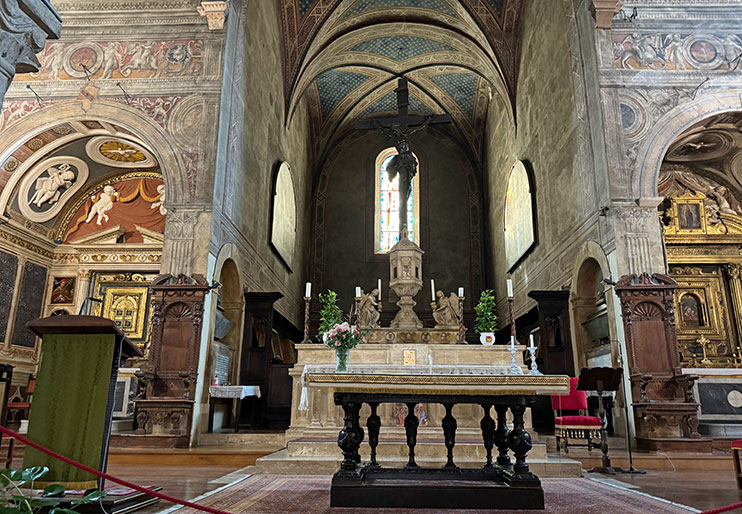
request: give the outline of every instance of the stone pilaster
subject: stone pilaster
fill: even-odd
[[[168,211],[164,241],[161,273],[176,275],[180,274],[191,275],[195,273],[206,274],[208,265],[208,250],[209,246],[211,213],[210,209],[186,206],[176,206],[168,205]]]
[[[735,351],[738,355],[740,350],[739,343],[739,338],[742,333],[742,264],[731,263],[724,266],[724,270],[728,276],[728,280],[731,296],[737,333],[738,336]]]
[[[616,236],[619,274],[663,273],[666,269],[666,261],[661,227],[657,207],[660,199],[652,199],[642,202],[614,202],[612,206]]]

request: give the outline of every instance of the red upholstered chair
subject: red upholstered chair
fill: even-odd
[[[35,377],[30,375],[27,387],[25,389],[25,394],[21,388],[17,388],[14,394],[9,399],[7,406],[9,416],[8,417],[8,422],[12,421],[17,422],[28,418],[30,407],[35,386]]]
[[[742,489],[742,471],[740,463],[739,453],[742,448],[742,440],[736,440],[731,442],[731,446],[733,457],[734,463],[735,473],[737,484],[738,489]]]
[[[584,411],[588,408],[586,393],[577,389],[578,377],[570,377],[570,394],[565,396],[552,396],[552,407],[555,411],[555,431],[557,451],[560,451],[560,440],[564,439],[564,451],[568,454],[569,439],[587,439],[587,445],[579,444],[572,444],[572,446],[587,446],[589,452],[594,447],[598,447],[601,436],[600,432],[602,423],[600,417],[580,415],[562,415],[562,411],[566,410],[575,411]]]

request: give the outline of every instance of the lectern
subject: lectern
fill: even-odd
[[[33,400],[29,416],[28,439],[98,470],[105,471],[106,467],[117,371],[120,365],[129,357],[142,356],[141,351],[129,341],[113,321],[101,317],[69,315],[35,319],[26,326],[42,338],[41,354]],[[103,488],[102,479],[52,458],[27,446],[24,453],[24,468],[35,466],[47,466],[51,471],[43,478],[49,483],[61,483],[68,489]]]

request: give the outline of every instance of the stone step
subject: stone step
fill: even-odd
[[[200,434],[198,442],[199,446],[247,446],[253,448],[266,448],[272,451],[286,447],[286,437],[284,431],[274,431],[276,432],[256,433],[210,433]]]
[[[335,473],[339,468],[341,457],[308,457],[298,458],[289,456],[288,451],[283,449],[256,460],[256,465],[247,471],[277,474],[293,474],[326,475]],[[582,477],[582,466],[579,461],[558,457],[528,459],[528,463],[532,472],[541,478],[550,477]],[[382,458],[377,459],[383,467],[402,467],[407,463],[407,458]],[[445,459],[431,459],[421,458],[415,460],[420,466],[429,467],[440,467],[445,463]],[[481,460],[461,459],[455,463],[462,467],[476,468],[482,466]]]
[[[305,438],[288,442],[287,447],[288,456],[292,458],[336,457],[340,451],[335,440],[330,439],[320,440]],[[486,450],[481,441],[457,441],[454,447],[454,460],[463,459],[480,462],[484,462],[486,458]],[[418,440],[415,449],[415,455],[420,458],[445,459],[447,454],[447,450],[442,440],[434,441],[422,441]],[[405,440],[380,440],[377,449],[377,458],[383,456],[391,456],[401,458],[408,456],[408,448]],[[546,445],[542,443],[535,443],[528,455],[533,458],[546,458]],[[360,450],[362,458],[366,460],[370,457],[370,447],[366,438],[362,444]],[[493,454],[497,456],[497,448],[493,448]]]

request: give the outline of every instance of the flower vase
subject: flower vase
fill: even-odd
[[[335,371],[338,373],[343,373],[348,371],[349,349],[345,349],[338,348],[336,351],[336,366]]]

